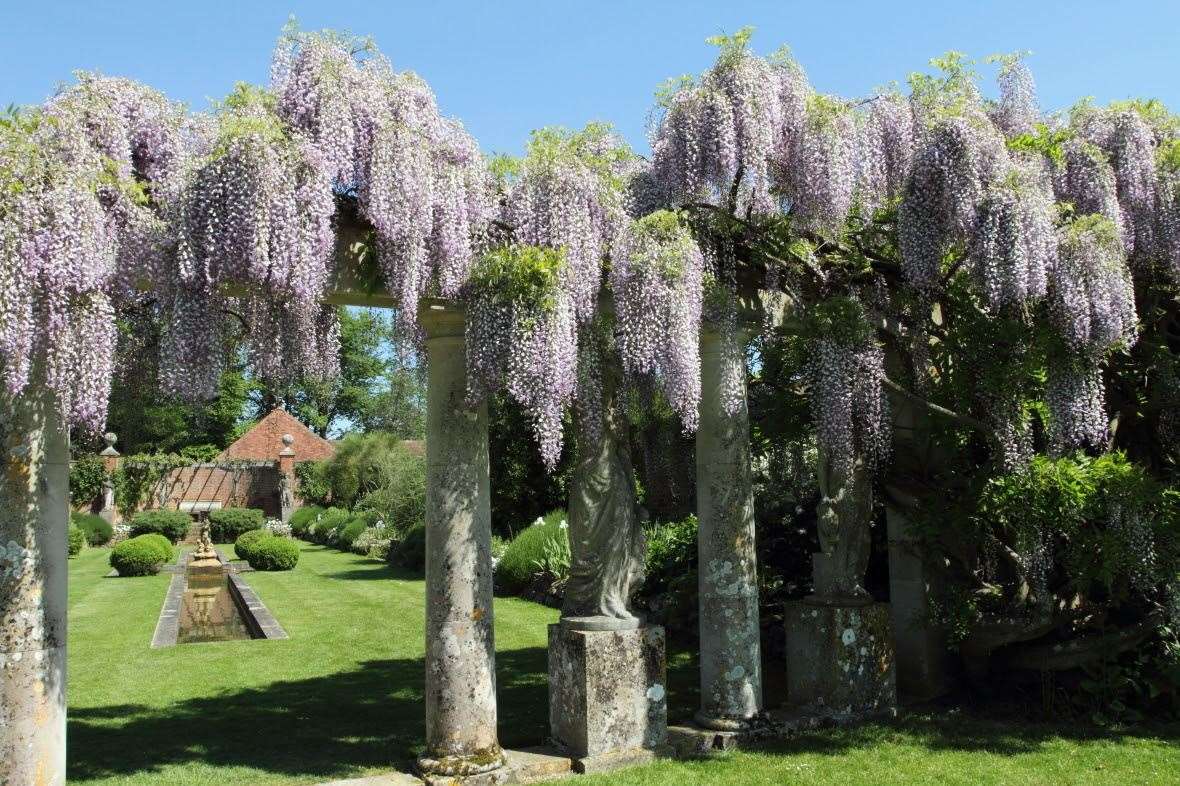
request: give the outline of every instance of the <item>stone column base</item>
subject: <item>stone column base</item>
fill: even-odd
[[[895,662],[890,604],[837,605],[844,601],[826,601],[815,597],[786,604],[785,614],[787,665],[787,704],[836,718],[862,717],[895,714],[897,702]]]
[[[549,626],[549,684],[550,727],[553,738],[573,759],[584,759],[604,754],[657,748],[665,743],[667,732],[665,639],[663,627],[646,625],[631,630],[603,631],[572,630],[559,623]]]

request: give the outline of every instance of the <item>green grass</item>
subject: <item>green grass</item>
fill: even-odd
[[[324,547],[303,544],[300,562],[292,572],[247,574],[247,578],[291,637],[287,640],[190,644],[152,651],[149,646],[170,576],[107,580],[109,549],[87,549],[70,561],[69,715],[68,746],[70,782],[97,784],[299,784],[408,767],[423,743],[424,588],[421,579],[391,570],[382,563]],[[495,608],[501,742],[507,745],[533,744],[547,735],[546,626],[557,618],[556,611],[521,600],[500,598]]]
[[[409,767],[423,742],[423,581],[377,562],[326,547],[302,544],[301,561],[292,572],[247,574],[250,582],[292,637],[285,641],[243,641],[148,648],[169,578],[106,579],[108,549],[87,549],[70,561],[69,752],[71,783],[145,785],[301,784]],[[943,712],[847,730],[826,730],[706,762],[664,762],[618,773],[577,779],[579,786],[726,786],[730,784],[1020,784],[1180,784],[1180,725],[1129,732],[1100,731],[1071,723],[1039,724]],[[534,745],[547,738],[546,625],[557,617],[556,611],[516,599],[496,598],[500,740],[506,747]],[[696,667],[693,655],[677,650],[669,656],[669,702],[673,719],[686,717],[696,705]],[[782,696],[782,669],[767,663],[766,697]]]
[[[919,715],[896,723],[867,725],[852,729],[816,731],[785,741],[704,761],[663,761],[645,767],[579,779],[579,786],[746,786],[878,786],[883,783],[910,786],[1006,784],[1012,786],[1079,786],[1083,784],[1180,784],[1180,752],[1176,743],[1178,728],[1162,728],[1153,733],[1124,733],[1078,730],[1067,724],[1040,724],[968,718],[956,714]]]

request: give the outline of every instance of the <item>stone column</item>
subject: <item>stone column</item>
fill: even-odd
[[[740,336],[727,337],[706,327],[701,334],[702,393],[696,445],[698,521],[701,708],[695,716],[698,724],[713,730],[739,730],[761,713],[763,707],[758,592],[744,346]]]
[[[425,332],[428,359],[426,437],[427,464],[426,491],[426,750],[417,765],[428,778],[472,775],[500,768],[505,763],[497,735],[490,514],[489,463],[486,404],[473,409],[466,402],[464,312],[457,304],[429,299],[419,307],[419,320]]]
[[[14,400],[0,396],[0,570],[0,784],[65,784],[67,539],[68,516],[68,432],[61,428],[53,396],[28,390]]]
[[[930,700],[949,691],[949,652],[944,631],[931,621],[930,599],[941,578],[933,572],[923,555],[923,545],[913,530],[906,511],[893,504],[887,504],[886,511],[889,551],[890,602],[897,659],[897,689],[909,699]],[[917,504],[915,499],[893,488],[890,497],[908,504]]]

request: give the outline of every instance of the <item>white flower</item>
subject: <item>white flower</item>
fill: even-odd
[[[841,639],[845,646],[852,646],[856,640],[856,636],[855,632],[852,628],[848,628],[843,631]]]
[[[568,524],[566,520],[563,519],[558,525],[559,529],[560,529],[564,530],[568,528]]]
[[[646,695],[649,700],[654,702],[658,702],[663,700],[665,696],[665,688],[660,684],[653,685],[647,690]]]

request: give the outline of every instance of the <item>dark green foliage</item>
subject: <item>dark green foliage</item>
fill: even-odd
[[[521,525],[566,504],[572,450],[565,450],[553,472],[546,472],[535,441],[532,437],[532,427],[517,403],[499,393],[488,401],[491,508],[492,528],[497,535],[510,538]],[[574,445],[574,437],[572,425],[567,422],[565,444]]]
[[[247,561],[254,569],[264,571],[280,571],[291,570],[298,563],[300,551],[297,544],[293,539],[271,535],[258,540],[251,548]]]
[[[547,548],[552,549],[551,542],[558,540],[569,540],[565,525],[566,515],[564,510],[553,510],[531,525],[524,528],[512,539],[496,569],[496,582],[499,589],[509,594],[515,594],[524,590],[541,570],[540,566],[545,560]]]
[[[336,545],[340,548],[346,550],[350,549],[358,536],[367,529],[368,523],[364,517],[355,517],[350,519],[344,527],[340,529],[336,541]]]
[[[389,561],[393,564],[418,573],[424,572],[425,566],[426,544],[426,530],[424,525],[418,525],[409,530],[401,541],[393,545],[389,552]]]
[[[693,514],[679,521],[655,523],[646,528],[647,548],[645,562],[645,580],[640,592],[642,602],[654,616],[670,627],[680,630],[695,628],[697,597],[697,544],[698,520]]]
[[[309,505],[298,509],[293,512],[288,522],[292,529],[293,534],[302,537],[307,534],[307,530],[324,511],[324,508],[314,505]]]
[[[130,517],[145,503],[149,504],[158,484],[173,469],[190,465],[192,460],[178,454],[142,454],[124,457],[113,476],[114,489],[116,506],[125,517]]]
[[[263,529],[254,529],[244,532],[236,538],[234,545],[235,554],[240,559],[249,561],[250,557],[256,545],[267,538],[274,537],[273,533]]]
[[[380,490],[379,501],[363,507],[379,510],[388,517],[415,521],[424,504],[425,462],[423,458],[412,454],[401,444],[401,440],[391,434],[375,433],[362,436],[349,436],[342,441],[333,457],[321,463],[315,471],[331,489],[332,505],[353,509],[363,497]],[[396,526],[400,523],[395,520],[388,522]]]
[[[324,511],[317,520],[308,528],[307,533],[310,540],[323,544],[329,543],[337,536],[339,531],[347,524],[351,517],[349,512],[340,508],[332,507]]]
[[[174,550],[172,544],[158,534],[144,534],[124,541],[115,546],[110,555],[110,564],[122,577],[153,575],[159,572],[160,568],[174,558]]]
[[[73,557],[80,553],[86,541],[86,534],[79,528],[71,524],[68,529],[68,556]]]
[[[209,511],[209,516],[211,537],[214,542],[225,543],[236,541],[238,536],[248,531],[261,529],[265,522],[265,516],[262,510],[247,508],[225,508],[225,509]]]
[[[85,534],[87,543],[92,546],[99,546],[107,544],[113,535],[113,526],[99,515],[80,513],[71,513],[71,524],[79,528]]]
[[[186,536],[192,523],[192,519],[189,514],[181,511],[167,510],[154,510],[137,513],[132,519],[130,536],[134,537],[139,535],[153,533],[163,535],[172,543],[176,543]]]
[[[106,471],[101,459],[94,455],[85,455],[70,463],[69,486],[71,504],[76,505],[86,504],[96,499],[101,495],[104,482],[107,476]]]
[[[331,487],[324,475],[324,461],[305,461],[295,464],[295,473],[298,484],[299,496],[306,502],[316,505],[328,505],[331,494]]]

